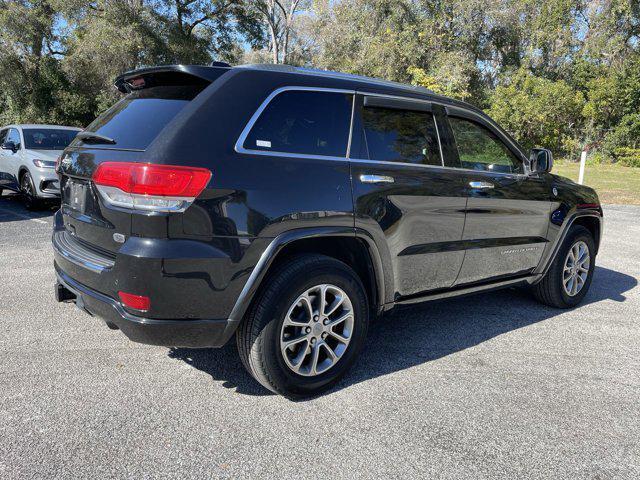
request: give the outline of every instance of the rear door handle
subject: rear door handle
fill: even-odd
[[[471,181],[470,183],[469,181],[469,186],[474,189],[492,189],[494,188],[494,184],[489,182],[479,181]]]
[[[379,183],[394,183],[395,181],[393,177],[389,176],[382,175],[366,174],[361,174],[359,178],[362,183],[378,184]]]

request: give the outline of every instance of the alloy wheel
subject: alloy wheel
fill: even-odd
[[[308,289],[297,298],[287,311],[280,333],[280,347],[283,358],[288,368],[295,373],[304,376],[314,376],[322,374],[336,365],[344,354],[351,340],[355,320],[352,302],[344,291],[335,285],[323,284]]]
[[[22,177],[21,182],[21,189],[23,194],[26,198],[29,203],[31,202],[34,196],[35,192],[34,192],[32,183],[29,175],[25,173]]]
[[[565,259],[563,271],[563,287],[566,294],[572,297],[576,295],[581,291],[585,284],[589,274],[591,260],[588,247],[584,241],[577,241],[570,249]]]

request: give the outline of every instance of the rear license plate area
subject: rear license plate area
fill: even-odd
[[[88,185],[85,183],[70,179],[66,184],[66,188],[65,203],[72,209],[81,213],[85,213],[87,205]]]

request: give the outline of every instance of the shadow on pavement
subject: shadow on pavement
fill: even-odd
[[[23,202],[20,194],[13,193],[9,194],[3,192],[0,196],[0,223],[38,219],[46,220],[51,217],[59,207],[59,202],[52,201],[42,205],[42,207],[32,211],[26,209]]]
[[[476,345],[507,332],[531,325],[554,317],[563,311],[539,304],[526,290],[511,289],[466,297],[397,308],[390,314],[371,325],[365,347],[355,366],[332,391],[440,358]],[[169,356],[186,362],[193,367],[207,373],[216,381],[223,381],[223,387],[235,389],[239,393],[251,395],[270,395],[244,369],[237,355],[234,339],[223,348],[197,350],[177,348],[169,350]],[[625,302],[625,293],[635,287],[638,282],[634,277],[602,267],[597,267],[589,293],[579,308],[586,308],[590,304],[606,300]]]

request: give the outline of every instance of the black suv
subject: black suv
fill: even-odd
[[[369,320],[394,306],[506,287],[529,286],[540,301],[562,309],[579,304],[590,286],[601,235],[602,210],[595,191],[551,174],[551,152],[535,148],[528,157],[510,136],[478,109],[420,88],[358,76],[283,66],[208,66],[164,66],[128,72],[115,81],[124,98],[80,133],[58,161],[63,206],[55,215],[53,238],[58,301],[70,301],[137,342],[164,346],[221,347],[235,334],[242,363],[265,388],[290,396],[314,394],[334,384],[354,362],[365,340]]]

